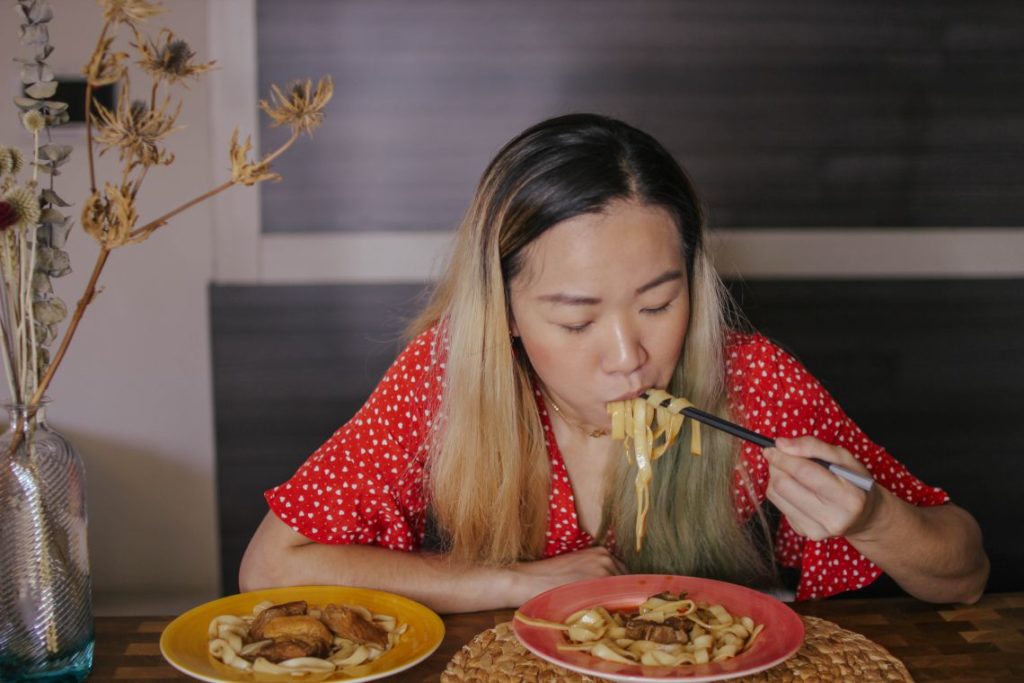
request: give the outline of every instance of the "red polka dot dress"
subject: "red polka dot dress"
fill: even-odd
[[[406,551],[417,550],[424,537],[427,503],[425,484],[425,442],[435,420],[445,372],[444,349],[439,349],[432,329],[412,341],[393,364],[363,407],[307,459],[290,480],[264,493],[269,506],[286,525],[315,542],[330,544],[365,544]],[[773,437],[811,435],[846,448],[867,467],[878,482],[903,499],[915,505],[938,505],[949,501],[944,491],[924,485],[883,449],[870,441],[799,362],[760,335],[732,334],[727,346],[727,376],[733,415],[753,430]],[[801,569],[796,599],[820,598],[867,585],[882,572],[841,537],[815,542],[797,534],[783,517],[778,530],[776,549],[780,564]],[[539,391],[536,398],[546,437],[552,475],[545,549],[547,557],[591,546],[595,542],[578,524],[572,486]],[[748,519],[765,499],[769,469],[759,447],[747,443],[741,452],[748,465],[757,501],[751,501],[737,475],[735,493],[739,515]]]

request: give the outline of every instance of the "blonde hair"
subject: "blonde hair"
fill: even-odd
[[[634,474],[625,458],[618,458],[609,472],[602,535],[610,535],[620,558],[636,573],[667,573],[714,578],[752,585],[765,586],[777,583],[771,550],[769,523],[758,507],[755,525],[739,525],[734,492],[738,464],[739,484],[751,501],[756,499],[746,463],[739,458],[739,443],[726,433],[706,428],[701,431],[702,456],[692,456],[689,449],[692,421],[688,420],[675,444],[653,464],[653,478],[645,538],[641,551],[635,551],[636,492],[633,486],[609,485],[613,482],[632,481]],[[705,251],[695,257],[690,289],[691,315],[683,350],[668,392],[684,397],[714,414],[729,418],[725,363],[726,334],[730,328],[745,326]]]
[[[508,286],[521,269],[523,249],[551,226],[579,214],[599,211],[615,200],[626,199],[666,208],[679,227],[690,286],[691,318],[683,350],[670,390],[717,414],[727,415],[724,354],[728,297],[703,248],[703,217],[695,191],[677,162],[650,136],[615,119],[580,113],[549,120],[532,127],[506,145],[487,168],[459,230],[447,268],[425,309],[408,330],[413,336],[435,326],[446,379],[434,430],[427,442],[430,507],[451,558],[498,565],[542,557],[548,521],[549,458],[534,396],[529,360],[510,338]],[[632,552],[636,502],[631,486],[608,485],[602,529],[611,531],[617,551],[633,570],[698,574],[756,583],[769,573],[763,551],[740,524],[733,495],[733,478],[739,449],[732,438],[704,429],[704,455],[695,459],[675,448],[660,459],[656,468],[644,551]],[[609,483],[631,480],[624,457],[611,470]]]

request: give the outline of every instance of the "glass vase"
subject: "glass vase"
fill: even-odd
[[[87,548],[84,464],[68,440],[47,426],[42,407],[32,415],[23,405],[7,406],[10,426],[0,438],[0,629],[0,681],[83,681],[91,671],[94,639],[90,573]]]

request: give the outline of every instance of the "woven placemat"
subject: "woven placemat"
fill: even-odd
[[[794,656],[777,666],[752,676],[735,679],[736,683],[812,683],[836,681],[856,681],[860,683],[914,683],[904,665],[881,646],[857,633],[846,630],[829,621],[814,617],[802,616],[805,628],[805,643]],[[441,678],[441,683],[602,683],[604,679],[595,678],[558,667],[536,657],[522,647],[513,633],[510,622],[504,622],[477,635],[452,658]]]

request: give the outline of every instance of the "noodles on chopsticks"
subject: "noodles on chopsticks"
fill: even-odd
[[[647,397],[607,403],[607,409],[611,416],[611,435],[613,439],[623,441],[628,459],[638,467],[635,481],[637,505],[636,530],[636,551],[641,549],[646,526],[646,519],[650,504],[650,488],[653,476],[652,463],[664,454],[677,438],[683,426],[685,416],[680,412],[685,408],[693,406],[687,399],[674,397],[664,390],[652,389],[647,391]],[[700,424],[691,419],[691,454],[697,456],[701,454]]]

